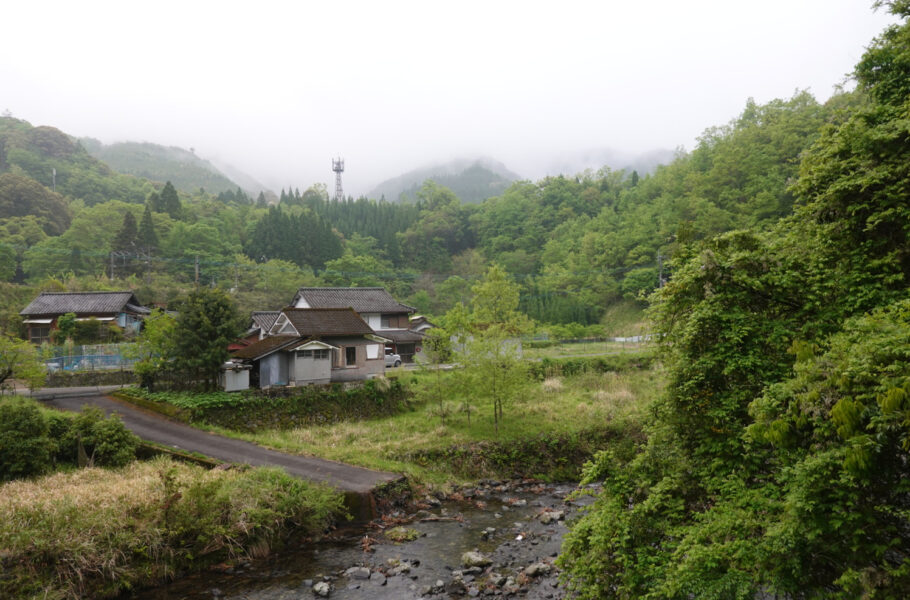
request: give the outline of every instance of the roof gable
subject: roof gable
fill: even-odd
[[[397,302],[384,288],[378,287],[350,288],[324,287],[305,287],[299,289],[293,301],[294,306],[298,304],[299,300],[303,299],[308,308],[352,308],[359,313],[412,313],[417,309]]]
[[[149,310],[140,304],[133,293],[129,291],[116,291],[114,292],[42,292],[26,307],[19,313],[23,315],[60,315],[68,313],[85,314],[116,314],[122,312],[129,312],[141,314],[148,314]]]

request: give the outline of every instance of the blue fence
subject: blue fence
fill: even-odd
[[[130,369],[137,360],[128,356],[128,350],[133,344],[107,344],[103,345],[63,346],[43,348],[45,363],[49,371],[80,371],[126,369]]]

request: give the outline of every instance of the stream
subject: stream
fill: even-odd
[[[593,502],[592,496],[568,497],[577,487],[570,484],[543,484],[526,481],[501,482],[484,481],[440,499],[431,495],[419,500],[416,513],[394,513],[363,528],[336,531],[318,543],[290,540],[283,551],[261,560],[244,561],[184,577],[170,584],[124,596],[136,600],[175,600],[179,599],[282,600],[328,597],[334,599],[390,599],[511,596],[516,595],[531,599],[552,599],[565,597],[554,563],[569,521],[583,505]],[[415,538],[410,541],[392,541],[400,537]]]

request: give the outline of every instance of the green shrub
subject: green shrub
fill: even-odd
[[[77,450],[80,443],[93,464],[100,466],[123,466],[135,458],[135,453],[139,443],[139,438],[130,432],[115,414],[105,418],[103,411],[96,407],[84,406],[81,413],[73,419],[71,428],[65,438],[69,451]]]
[[[16,397],[0,401],[0,481],[4,481],[43,474],[49,470],[52,464],[51,457],[53,446],[49,437],[49,429],[48,424],[35,403],[24,399]]]

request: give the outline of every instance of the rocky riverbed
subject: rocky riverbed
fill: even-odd
[[[266,559],[221,565],[217,569],[178,580],[172,584],[129,596],[137,600],[211,599],[286,600],[303,598],[372,599],[519,597],[533,599],[564,598],[554,563],[569,521],[591,497],[569,498],[576,486],[542,484],[531,480],[513,481],[484,481],[446,495],[428,495],[418,499],[411,511],[396,510],[362,528],[338,532],[319,543],[293,540],[284,551]]]

